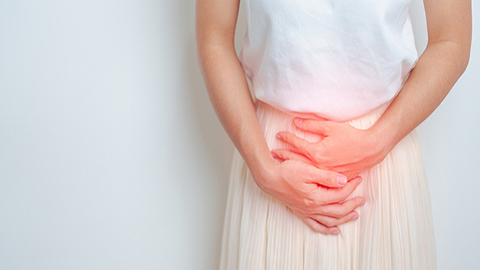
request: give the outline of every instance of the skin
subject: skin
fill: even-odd
[[[200,67],[211,102],[218,117],[226,132],[245,161],[258,187],[284,203],[304,222],[313,230],[325,234],[339,234],[338,225],[354,220],[359,217],[355,209],[365,203],[363,196],[345,200],[363,180],[355,175],[377,163],[405,136],[427,117],[440,103],[467,66],[470,52],[471,34],[471,2],[466,0],[425,0],[429,41],[428,45],[401,91],[381,118],[367,131],[359,131],[346,124],[327,121],[305,121],[300,127],[328,135],[319,144],[294,144],[300,142],[297,137],[283,137],[292,145],[297,145],[298,153],[279,150],[273,151],[282,157],[274,158],[267,145],[255,111],[253,100],[248,87],[247,81],[234,47],[235,28],[239,9],[239,0],[196,0],[196,42]],[[362,138],[370,139],[366,143]]]
[[[292,146],[295,152],[284,149],[278,149],[271,151],[281,160],[301,160],[318,168],[336,171],[351,178],[381,162],[396,144],[427,118],[441,103],[467,67],[470,55],[472,32],[471,0],[424,0],[428,32],[428,42],[427,46],[400,92],[377,122],[371,128],[364,130],[359,130],[346,123],[341,123],[325,120],[305,119],[293,119],[297,128],[322,135],[323,140],[317,143],[311,143],[288,132],[279,132],[276,137]]]
[[[344,201],[355,189],[360,182],[361,178],[356,178],[345,185],[346,177],[335,172],[318,169],[315,166],[294,160],[279,162],[274,159],[270,152],[256,114],[252,97],[249,90],[246,77],[236,53],[234,45],[234,39],[235,29],[239,7],[239,0],[196,0],[196,42],[200,67],[211,102],[218,117],[226,132],[245,161],[255,181],[259,188],[283,202],[313,230],[327,234],[339,234],[337,226],[359,216],[354,210],[365,201],[363,197],[357,197]],[[331,189],[326,187],[337,187]]]

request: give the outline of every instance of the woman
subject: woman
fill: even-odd
[[[220,269],[436,269],[436,253],[429,193],[415,128],[429,116],[443,100],[468,65],[471,39],[471,0],[424,0],[428,30],[428,46],[418,58],[408,11],[410,0],[373,1],[291,0],[246,0],[247,30],[239,59],[234,48],[234,35],[240,0],[197,0],[196,13],[197,48],[201,68],[212,104],[222,124],[236,147],[232,167],[223,235]],[[252,99],[245,76],[251,80],[256,100]]]

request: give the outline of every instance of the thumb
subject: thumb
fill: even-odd
[[[309,164],[313,165],[311,160],[308,158],[302,155],[291,151],[287,149],[276,149],[271,151],[273,157],[276,158],[277,158],[283,161],[286,160],[298,160],[303,162]]]
[[[329,135],[330,133],[332,122],[324,119],[304,119],[296,117],[295,119],[294,117],[294,123],[296,127],[302,130],[311,132],[323,135],[324,137]]]

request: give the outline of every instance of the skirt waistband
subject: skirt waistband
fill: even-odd
[[[305,113],[299,112],[285,111],[273,106],[258,99],[256,99],[254,104],[258,115],[260,109],[262,112],[269,112],[277,114],[283,114],[284,117],[293,119],[294,117],[298,117],[306,119],[325,119],[313,113]],[[364,115],[346,122],[357,128],[362,129],[367,129],[377,121],[389,106],[393,100],[391,100],[385,104]]]

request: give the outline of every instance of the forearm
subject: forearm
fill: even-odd
[[[467,49],[458,43],[450,41],[443,41],[428,45],[424,52],[419,58],[415,67],[399,93],[380,118],[369,130],[380,146],[389,151],[403,138],[427,118],[436,109],[446,96],[467,67],[469,56],[469,48]]]
[[[225,130],[239,152],[247,164],[258,184],[263,185],[257,182],[261,178],[269,164],[274,162],[274,161],[267,144],[257,117],[252,97],[247,84],[246,77],[233,47],[228,45],[209,45],[199,49],[199,56],[201,69],[209,96],[210,100],[219,119]]]

